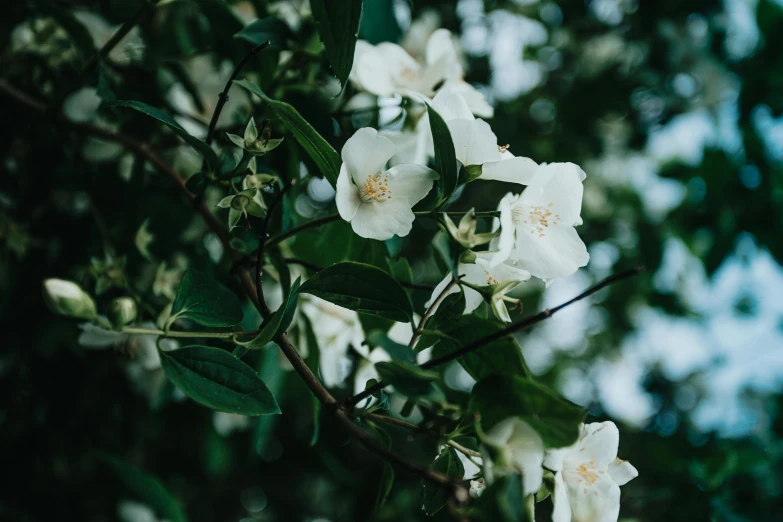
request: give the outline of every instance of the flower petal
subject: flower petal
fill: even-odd
[[[455,89],[445,87],[440,89],[432,101],[431,105],[445,121],[448,121],[457,119],[474,120],[474,117],[466,101]]]
[[[500,234],[496,239],[497,243],[496,247],[497,251],[490,261],[490,267],[498,266],[509,258],[512,252],[514,246],[515,230],[513,223],[513,217],[512,206],[519,200],[520,196],[509,193],[500,200],[498,207],[500,214],[499,222],[500,226]]]
[[[437,172],[422,165],[405,164],[399,165],[388,170],[389,178],[388,186],[390,193],[390,199],[404,198],[410,208],[424,198],[428,194],[432,187],[434,182],[439,176]]]
[[[572,517],[572,522],[617,522],[619,516],[620,502],[620,488],[607,475],[599,475],[595,482],[589,485],[584,482],[569,481],[566,473],[566,483]]]
[[[338,211],[343,220],[349,221],[353,219],[361,203],[361,201],[358,193],[358,189],[351,180],[346,168],[345,164],[342,164],[340,172],[337,181],[335,199]]]
[[[500,161],[489,162],[484,164],[479,179],[484,180],[492,180],[523,184],[528,185],[533,181],[538,165],[533,159],[522,157],[515,157],[508,151],[501,153]]]
[[[609,464],[608,471],[610,476],[618,486],[622,486],[638,476],[638,472],[634,466],[630,464],[630,462],[617,458]]]
[[[497,146],[497,138],[487,123],[482,120],[460,120],[447,121],[454,145],[457,159],[464,165],[481,165],[487,162],[499,161],[501,156]]]
[[[488,102],[484,94],[465,81],[460,80],[452,82],[447,82],[442,89],[446,88],[458,94],[464,99],[473,115],[483,118],[493,118],[494,114],[494,108]]]
[[[568,494],[568,489],[565,484],[562,471],[558,471],[555,475],[554,480],[553,502],[554,506],[552,517],[552,522],[570,522],[572,521],[570,501]]]
[[[382,53],[376,47],[370,46],[373,48],[366,48],[355,60],[353,80],[357,87],[377,96],[390,96],[394,94],[396,85],[392,74]]]
[[[341,155],[345,166],[353,181],[359,187],[365,182],[367,177],[382,172],[386,163],[396,152],[394,145],[390,140],[379,135],[375,129],[365,127],[357,131],[352,137],[348,139],[342,150]]]
[[[516,256],[521,267],[529,271],[533,276],[546,280],[550,280],[571,275],[579,268],[586,265],[589,260],[589,255],[584,244],[574,228],[569,225],[553,225],[540,229],[525,225],[516,227]],[[503,232],[501,232],[501,245],[503,241]]]
[[[583,427],[583,434],[575,449],[566,458],[566,468],[575,468],[583,463],[595,461],[594,468],[604,470],[616,459],[619,445],[619,431],[616,425],[610,421],[587,424]]]
[[[530,206],[547,206],[553,213],[559,216],[558,221],[563,224],[572,225],[580,221],[580,216],[583,193],[583,187],[582,182],[585,178],[585,173],[580,167],[572,163],[554,163],[540,166],[536,171],[533,179],[528,187],[521,196],[519,203]]]
[[[452,34],[449,30],[441,28],[434,31],[429,37],[425,53],[425,59],[427,64],[433,64],[444,58],[451,60],[458,64],[457,53],[452,38]]]
[[[362,237],[384,241],[392,238],[395,234],[401,237],[406,236],[410,231],[415,217],[404,197],[399,199],[391,199],[380,202],[373,201],[361,204],[351,222],[352,227],[355,233]]]

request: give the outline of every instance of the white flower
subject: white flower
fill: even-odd
[[[576,444],[567,448],[548,451],[544,465],[555,472],[555,482],[553,522],[616,522],[619,516],[620,502],[620,487],[639,475],[637,470],[629,463],[618,458],[619,432],[615,424],[608,421],[583,425],[580,438]]]
[[[453,87],[462,93],[471,106],[472,113],[486,117],[493,117],[493,109],[486,101],[484,95],[463,80],[464,71],[459,59],[450,32],[444,28],[433,32],[428,40],[423,64],[414,59],[399,45],[387,42],[374,46],[365,41],[359,40],[355,50],[353,67],[349,78],[358,89],[382,97],[398,94],[418,99],[422,96],[432,98],[439,89],[448,86]]]
[[[498,243],[498,254],[491,260],[491,265],[497,265],[512,256],[518,260],[520,267],[546,282],[573,274],[578,268],[586,265],[589,259],[585,245],[579,237],[574,227],[582,222],[580,217],[583,188],[582,184],[585,174],[577,165],[570,163],[553,163],[539,167],[531,183],[521,195],[507,194],[499,203],[501,232]]]
[[[368,356],[368,348],[362,344],[365,336],[357,313],[316,297],[308,296],[301,299],[301,310],[310,322],[318,345],[320,373],[325,386],[329,387],[344,386],[346,377],[350,374],[351,362],[347,352],[351,346],[364,357]]]
[[[459,262],[457,268],[457,274],[464,276],[462,280],[473,285],[480,286],[498,285],[509,282],[525,282],[532,276],[529,272],[516,266],[517,262],[512,258],[507,258],[500,264],[492,267],[489,261],[495,258],[497,254],[493,252],[475,252],[475,263],[467,263]],[[469,314],[476,310],[483,301],[483,297],[480,292],[472,288],[463,286],[466,304],[464,314]],[[431,298],[426,304],[428,308],[443,291],[452,279],[452,275],[450,272],[435,288]],[[459,291],[459,286],[455,285],[448,293],[455,293]],[[500,317],[506,321],[511,321],[506,311],[505,317]]]
[[[45,301],[53,312],[70,317],[85,319],[95,319],[97,315],[95,300],[78,285],[70,281],[58,279],[46,279],[43,284]]]
[[[248,429],[250,426],[250,418],[246,416],[238,414],[216,411],[214,411],[212,420],[215,431],[222,437],[226,437],[235,431],[242,431]]]
[[[167,522],[166,519],[159,519],[151,508],[144,504],[135,501],[125,500],[118,503],[118,517],[123,522]]]
[[[395,235],[404,236],[410,232],[414,218],[412,207],[427,195],[438,175],[435,171],[420,165],[400,165],[384,171],[385,164],[395,153],[395,148],[391,141],[378,135],[376,129],[362,128],[347,141],[342,151],[343,162],[336,186],[336,203],[341,217],[350,222],[355,233],[362,237],[385,241]]]
[[[484,442],[498,451],[497,457],[490,463],[489,459],[485,460],[485,472],[491,482],[496,477],[513,472],[519,472],[522,476],[524,495],[534,494],[540,489],[543,479],[543,464],[545,455],[543,441],[536,431],[527,423],[520,419],[512,417],[500,422],[487,432]]]

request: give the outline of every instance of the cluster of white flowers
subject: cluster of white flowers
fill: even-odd
[[[506,321],[511,321],[504,303],[516,301],[504,295],[519,283],[536,276],[548,285],[552,280],[570,275],[589,261],[589,255],[575,228],[582,223],[580,216],[585,175],[581,168],[571,163],[538,164],[530,158],[516,157],[501,144],[488,123],[476,116],[492,116],[493,112],[481,92],[463,81],[463,69],[449,32],[441,29],[431,33],[423,63],[417,61],[398,45],[386,42],[375,46],[359,40],[350,78],[357,89],[379,97],[397,96],[406,97],[413,103],[428,103],[447,124],[453,141],[456,157],[470,180],[493,180],[527,186],[521,194],[510,192],[498,203],[499,216],[491,234],[475,234],[475,219],[471,213],[458,227],[446,217],[448,228],[455,240],[469,248],[489,242],[489,250],[461,256],[458,268],[464,282],[473,287],[493,287],[491,303],[497,316]],[[415,217],[413,207],[429,193],[439,175],[426,166],[435,149],[426,111],[414,124],[413,138],[403,139],[382,129],[360,128],[347,142],[342,150],[343,163],[336,187],[336,203],[341,217],[350,222],[354,232],[363,237],[379,240],[408,235]],[[483,297],[478,290],[466,288],[466,314],[480,306]],[[433,301],[452,279],[449,273],[433,294]],[[412,149],[401,150],[394,143],[417,143]]]
[[[471,482],[471,491],[474,496],[481,496],[487,481],[491,482],[500,476],[514,472],[521,473],[523,481],[523,494],[528,495],[538,493],[545,482],[545,474],[549,475],[553,484],[553,522],[614,522],[618,520],[620,505],[620,487],[639,475],[637,470],[628,462],[618,458],[619,432],[615,424],[611,421],[581,425],[579,440],[570,447],[546,450],[540,436],[529,424],[517,418],[509,418],[499,423],[486,434],[485,447],[491,447],[496,455],[494,461],[487,458],[482,459],[484,478]],[[472,478],[476,474],[474,466],[469,477],[466,469],[466,479]]]

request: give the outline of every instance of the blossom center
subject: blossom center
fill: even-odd
[[[540,237],[544,237],[547,227],[560,223],[561,219],[560,214],[555,214],[553,210],[554,204],[552,201],[545,205],[525,206],[518,206],[513,209],[512,214],[514,220],[517,224],[526,225],[531,234],[536,234]]]
[[[579,481],[584,481],[587,485],[591,485],[595,483],[598,479],[598,474],[596,470],[596,460],[592,460],[589,462],[581,465],[576,468],[575,472],[581,477]]]
[[[380,202],[392,198],[392,192],[388,186],[388,174],[377,173],[377,174],[368,176],[363,184],[360,188],[360,197],[363,202],[367,202],[371,201]]]

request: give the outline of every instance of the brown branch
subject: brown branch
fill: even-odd
[[[526,329],[550,317],[557,312],[568,306],[593,294],[606,287],[623,280],[637,275],[643,271],[643,267],[637,267],[609,277],[589,288],[577,296],[553,308],[544,310],[535,315],[508,326],[503,329],[474,341],[458,349],[443,356],[435,358],[421,365],[422,369],[427,369],[443,365],[493,342],[501,339],[512,333]],[[390,384],[381,381],[345,401],[346,406],[354,405],[389,385]]]
[[[205,140],[207,144],[211,144],[214,136],[216,126],[223,108],[229,99],[228,94],[229,90],[243,68],[250,59],[271,44],[269,40],[252,49],[237,65],[225,86],[223,91],[218,95],[218,102],[213,113],[208,129],[207,135]]]
[[[84,76],[88,73],[98,64],[99,60],[105,59],[114,48],[138,23],[152,11],[154,10],[160,0],[148,0],[143,2],[132,18],[125,22],[119,29],[104,45],[97,53],[92,56],[86,65],[82,69],[80,74]]]
[[[315,219],[281,233],[273,237],[266,242],[268,246],[274,245],[283,241],[305,230],[333,222],[338,221],[342,219],[339,214],[332,214]]]
[[[62,114],[56,113],[57,119],[70,124],[81,132],[121,144],[141,156],[162,173],[171,178],[205,221],[208,226],[217,236],[223,245],[225,251],[233,261],[245,292],[263,316],[269,315],[269,310],[266,304],[258,301],[256,288],[251,273],[240,263],[244,256],[229,245],[231,238],[228,231],[206,205],[186,188],[185,181],[178,173],[151,150],[147,144],[121,133],[102,128],[88,123],[75,123],[68,121]],[[407,470],[418,475],[427,480],[450,487],[458,487],[450,478],[421,465],[391,451],[358,426],[338,404],[336,400],[312,372],[286,335],[282,334],[275,341],[292,366],[319,401],[324,404],[342,426],[371,451]],[[50,109],[48,105],[18,90],[0,78],[0,91],[38,112],[47,113]]]

